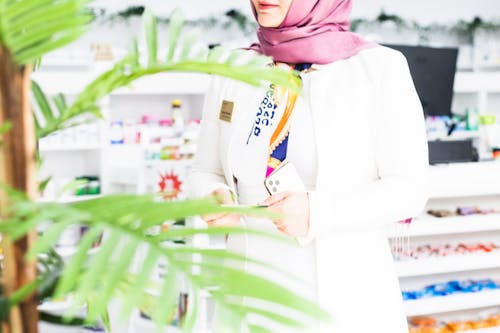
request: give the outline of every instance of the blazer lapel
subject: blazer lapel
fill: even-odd
[[[234,153],[234,142],[235,134],[245,128],[247,123],[252,121],[253,117],[256,113],[260,100],[264,97],[265,91],[261,89],[256,89],[252,87],[245,85],[246,89],[241,89],[240,83],[238,83],[238,88],[229,90],[225,95],[225,101],[234,102],[231,121],[220,120],[220,143],[221,145],[220,156],[225,177],[228,185],[231,189],[235,190],[235,182],[231,165],[231,158]]]

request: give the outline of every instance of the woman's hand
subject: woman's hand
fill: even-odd
[[[307,235],[309,228],[309,198],[307,192],[283,192],[269,197],[263,204],[268,205],[270,210],[277,213],[282,214],[283,218],[278,220],[274,220],[273,222],[280,231],[292,237],[302,237]]]
[[[223,213],[217,214],[211,214],[200,216],[209,226],[224,227],[230,227],[237,226],[240,221],[240,215],[235,214]],[[217,201],[222,205],[230,205],[234,204],[234,200],[231,192],[227,189],[218,189],[213,191],[211,195],[216,197]]]

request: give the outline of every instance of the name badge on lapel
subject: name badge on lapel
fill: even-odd
[[[221,107],[220,113],[219,115],[219,119],[223,121],[230,122],[232,121],[232,117],[234,108],[234,102],[225,100],[223,100]]]

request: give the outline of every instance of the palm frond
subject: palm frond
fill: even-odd
[[[48,177],[40,180],[39,186],[38,188],[40,193],[43,193],[48,185],[52,179],[52,176],[50,176]]]
[[[144,29],[148,32],[146,35],[146,40],[148,51],[148,66],[152,67],[157,64],[158,56],[157,51],[158,53],[158,45],[157,22],[157,18],[153,15],[147,9],[144,19]]]
[[[166,60],[167,63],[172,61],[176,52],[177,48],[177,44],[184,25],[184,18],[180,10],[175,10],[172,14],[170,18],[168,48]],[[146,31],[147,34],[151,32]]]
[[[288,327],[301,327],[301,322],[296,320],[297,312],[310,319],[326,319],[328,315],[313,303],[297,296],[276,283],[246,272],[241,268],[248,259],[241,255],[220,250],[202,249],[175,243],[179,238],[187,238],[199,235],[224,235],[228,232],[254,234],[263,237],[272,237],[257,231],[229,228],[199,229],[190,228],[172,229],[160,234],[152,232],[167,220],[178,220],[191,216],[211,213],[228,212],[266,216],[261,209],[222,208],[210,200],[199,200],[167,203],[159,202],[152,196],[111,196],[69,206],[50,204],[36,204],[15,193],[9,193],[13,204],[9,206],[11,219],[0,224],[0,231],[16,240],[46,221],[52,222],[29,253],[31,257],[45,254],[54,247],[63,231],[76,225],[85,225],[88,230],[80,242],[76,251],[58,277],[53,296],[58,297],[73,293],[77,301],[89,304],[87,321],[92,322],[106,315],[106,307],[112,298],[118,295],[124,300],[123,314],[127,316],[136,305],[147,306],[153,319],[160,325],[167,323],[175,304],[183,280],[192,296],[207,291],[219,306],[227,311],[226,327],[236,327],[250,315],[256,315]],[[141,63],[136,42],[126,57],[96,79],[69,105],[60,94],[49,100],[37,84],[33,84],[33,95],[40,111],[37,121],[37,134],[38,138],[75,124],[75,117],[88,113],[100,116],[98,104],[102,98],[144,76],[166,72],[196,72],[220,75],[256,86],[267,86],[270,82],[299,91],[301,84],[297,74],[268,66],[272,59],[247,51],[217,48],[212,50],[200,49],[191,33],[181,38],[183,18],[180,12],[174,12],[171,19],[167,53],[163,62],[158,51],[157,19],[147,10],[144,15],[144,27],[148,52],[147,63]],[[9,48],[18,63],[25,64],[39,58],[43,53],[69,42],[81,34],[91,17],[84,9],[87,0],[0,0],[0,42]],[[235,299],[247,297],[276,305],[289,310],[284,314],[235,303]],[[188,331],[193,329],[198,307],[192,298],[183,327]],[[249,332],[266,332],[265,328],[249,324]],[[161,279],[152,279],[161,263],[164,271]],[[271,270],[264,262],[251,261],[255,265]],[[51,17],[52,21],[42,25],[40,17]],[[97,251],[92,248],[102,237],[104,240]],[[278,242],[284,239],[272,235]],[[143,257],[137,264],[136,257]]]
[[[69,107],[67,103],[66,98],[63,94],[57,94],[51,98],[48,97],[37,82],[32,79],[32,94],[34,98],[34,110],[38,110],[39,112],[35,112],[35,122],[37,137],[39,139],[44,137],[56,131],[80,125],[80,124],[95,121],[95,118],[100,119],[104,118],[97,104],[92,103],[85,105],[85,110],[68,115]],[[95,117],[92,119],[76,120],[81,114],[90,114]]]
[[[88,0],[19,0],[15,1],[5,0],[0,0],[0,6],[2,14],[0,18],[0,41],[10,52],[18,64],[22,65],[35,62],[47,53],[70,43],[78,38],[87,31],[88,25],[94,17],[86,7]]]
[[[3,141],[1,137],[4,134],[10,131],[12,127],[12,124],[10,122],[6,122],[4,123],[0,123],[0,147],[2,147]]]
[[[68,107],[65,96],[62,94],[56,94],[58,95],[54,96],[53,100],[59,113],[60,114],[64,112]]]
[[[1,123],[0,126],[0,135],[4,135],[3,134],[8,132],[12,127],[12,124],[9,122],[4,122],[6,123]]]
[[[36,279],[24,285],[12,294],[9,299],[9,306],[11,307],[20,303],[29,295],[36,291],[37,291],[40,299],[44,299],[52,295],[54,288],[64,266],[64,263],[61,257],[54,251],[50,250],[40,255],[37,259],[38,275]]]
[[[33,81],[32,82],[32,91],[37,105],[43,117],[45,122],[49,122],[54,121],[55,117],[56,117],[48,101],[47,97],[40,87],[37,82]]]
[[[37,223],[50,218],[53,222],[40,238],[30,255],[38,255],[56,244],[58,234],[75,224],[87,225],[88,231],[78,246],[76,254],[71,258],[61,275],[53,297],[60,297],[72,292],[82,303],[91,301],[87,321],[94,322],[105,313],[107,304],[117,295],[123,299],[122,313],[127,316],[133,307],[144,303],[144,295],[149,293],[151,297],[149,304],[152,319],[159,324],[166,324],[176,304],[176,297],[179,292],[179,281],[185,281],[193,295],[202,291],[209,292],[217,304],[227,309],[231,314],[226,324],[233,322],[243,322],[248,315],[253,314],[288,327],[303,327],[301,321],[296,320],[297,312],[308,319],[327,318],[326,313],[313,303],[297,296],[277,283],[241,270],[247,258],[241,255],[220,250],[203,249],[172,243],[171,239],[199,234],[225,235],[228,228],[198,229],[185,228],[171,230],[158,234],[151,234],[151,228],[160,226],[166,221],[196,215],[226,211],[209,199],[166,203],[158,201],[152,196],[117,195],[75,204],[70,207],[56,205],[31,203],[18,199],[13,206],[17,218],[0,224],[0,232],[19,237],[19,229],[28,231]],[[258,308],[234,303],[234,298],[247,297],[276,305],[289,310],[284,313],[271,310],[264,311]],[[190,300],[191,307],[184,322],[186,330],[193,327],[197,309],[196,303]],[[164,263],[164,279],[152,279],[160,262]],[[104,239],[98,251],[89,256],[90,249],[103,233]],[[231,210],[237,212],[263,215],[262,209],[240,209]],[[263,237],[273,237],[278,241],[286,241],[281,237],[265,235],[260,231],[242,230],[237,232],[254,233]],[[255,261],[253,263],[267,269],[272,269],[264,263]],[[143,258],[136,267],[138,257]],[[45,219],[38,218],[43,214]]]
[[[85,88],[77,97],[73,103],[64,110],[59,110],[60,115],[53,119],[48,120],[42,128],[38,128],[37,133],[38,138],[44,137],[55,131],[75,125],[70,121],[81,114],[94,113],[99,118],[100,114],[98,104],[101,99],[117,89],[128,86],[137,79],[151,75],[168,72],[188,72],[205,73],[223,76],[244,82],[254,86],[264,86],[272,83],[298,91],[302,85],[297,73],[267,66],[273,61],[268,57],[256,54],[252,51],[236,50],[229,50],[219,47],[209,51],[196,43],[195,35],[191,33],[181,38],[183,23],[182,14],[178,11],[174,11],[171,18],[167,54],[165,62],[159,61],[158,46],[157,20],[150,11],[145,11],[143,18],[146,44],[148,52],[148,62],[142,65],[135,41],[129,53],[111,69],[98,77]]]

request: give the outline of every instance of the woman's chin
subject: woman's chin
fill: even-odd
[[[258,22],[260,26],[267,28],[275,28],[279,26],[281,24],[282,20],[277,20],[275,16],[269,15],[266,13],[261,13],[263,14],[259,14]]]

